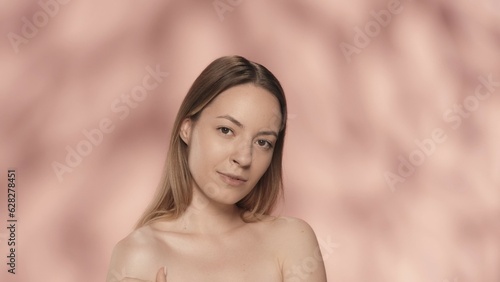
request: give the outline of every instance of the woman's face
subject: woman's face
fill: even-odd
[[[196,123],[189,119],[184,120],[181,129],[181,137],[188,146],[188,164],[195,183],[194,189],[199,189],[207,199],[222,204],[235,204],[250,192],[268,168],[272,159],[274,147],[278,136],[282,118],[278,101],[269,91],[251,84],[245,84],[233,87],[219,94],[201,113]]]

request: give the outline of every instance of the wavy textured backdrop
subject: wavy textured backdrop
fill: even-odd
[[[471,98],[480,83],[479,76],[500,82],[500,2],[495,0],[469,1],[402,1],[400,7],[390,1],[267,1],[259,0],[227,1],[235,6],[218,15],[211,1],[69,1],[65,4],[43,0],[54,4],[45,12],[37,1],[3,1],[0,5],[0,67],[1,223],[6,223],[6,169],[17,168],[18,263],[16,276],[6,273],[7,229],[0,228],[1,281],[104,281],[112,246],[128,233],[150,198],[160,177],[171,127],[178,106],[193,80],[208,63],[222,55],[239,54],[268,66],[282,82],[289,100],[290,121],[286,145],[286,199],[280,213],[307,219],[323,243],[329,281],[500,282],[500,131],[497,124],[500,117],[500,86],[490,86],[493,94],[479,101]],[[85,137],[82,131],[96,129],[105,118],[113,128],[71,172],[64,173],[60,182],[51,164],[65,162],[66,146],[74,149]],[[125,106],[120,95],[129,95],[148,73],[147,66],[170,73],[141,102],[127,106],[131,112],[124,118],[111,105]],[[391,188],[384,176],[388,171],[396,173],[401,159],[412,155],[415,162],[424,161],[405,181]],[[429,139],[436,128],[447,138],[422,158],[414,141]],[[456,104],[467,103],[459,125]],[[347,58],[340,46],[342,42],[353,45]],[[371,33],[373,39],[361,38],[356,27]],[[378,31],[373,11],[385,22]],[[379,14],[389,6],[398,13]],[[34,21],[41,26],[37,31],[28,25]]]

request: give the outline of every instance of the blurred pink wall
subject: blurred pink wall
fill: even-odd
[[[174,1],[117,1],[43,0],[39,1],[3,1],[0,5],[0,158],[0,225],[7,225],[7,169],[17,169],[17,224],[16,275],[7,274],[8,230],[0,227],[0,281],[104,281],[113,245],[128,233],[154,192],[166,154],[169,134],[178,106],[195,78],[209,62],[222,55],[239,54],[265,65],[281,80],[288,98],[290,116],[285,155],[285,202],[278,212],[307,220],[315,229],[322,246],[329,281],[500,282],[500,132],[497,124],[500,117],[500,2],[496,0],[466,1],[367,1],[264,1],[260,0]],[[67,148],[88,154],[58,177],[52,163],[66,164]],[[140,92],[144,79],[155,86]],[[83,132],[93,132],[93,146]],[[169,73],[150,77],[154,70]],[[95,132],[102,125],[102,136]]]

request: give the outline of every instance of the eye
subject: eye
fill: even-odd
[[[226,127],[218,127],[217,130],[218,130],[224,135],[228,135],[232,133],[232,130],[230,128]]]
[[[261,147],[265,149],[269,149],[273,148],[273,144],[270,142],[266,140],[262,139],[258,140],[257,139],[257,144]]]

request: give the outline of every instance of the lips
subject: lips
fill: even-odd
[[[247,181],[247,179],[241,176],[233,174],[227,173],[218,172],[222,180],[222,181],[231,186],[239,186],[243,184]]]

